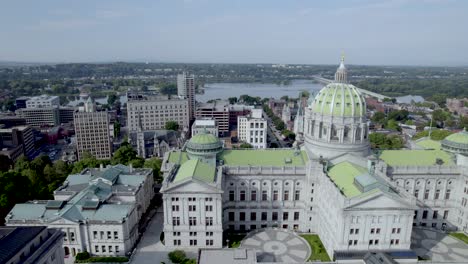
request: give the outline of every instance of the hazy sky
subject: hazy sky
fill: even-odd
[[[159,62],[216,62],[239,63],[278,63],[337,64],[342,50],[346,55],[347,61],[352,64],[447,65],[468,65],[468,0],[348,0],[344,1],[244,0],[170,0],[166,1],[148,0],[0,0],[0,60],[38,62],[146,61]]]

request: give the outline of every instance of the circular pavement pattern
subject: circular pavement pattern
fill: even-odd
[[[413,229],[411,249],[415,251],[418,256],[422,257],[429,258],[433,261],[447,262],[450,261],[464,261],[468,260],[468,245],[442,232],[433,231],[428,229],[423,229],[415,228]]]
[[[305,240],[294,233],[285,230],[273,229],[267,229],[259,231],[253,231],[244,238],[241,243],[241,247],[246,248],[251,248],[257,250],[257,262],[304,262],[309,258],[311,251],[309,244]]]

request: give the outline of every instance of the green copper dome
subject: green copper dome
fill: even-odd
[[[457,133],[447,136],[441,143],[442,149],[446,150],[447,151],[459,153],[468,154],[468,133],[465,129],[461,132]]]
[[[312,111],[315,113],[319,113],[324,115],[340,117],[361,117],[366,115],[366,105],[365,100],[357,88],[351,84],[343,83],[331,83],[324,87],[316,96],[312,104]]]
[[[221,141],[215,136],[211,134],[206,132],[201,133],[194,136],[188,141],[186,146],[188,151],[193,153],[200,152],[217,152],[221,150],[222,150],[223,145]]]

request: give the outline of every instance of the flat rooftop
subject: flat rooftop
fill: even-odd
[[[365,174],[368,172],[366,168],[357,165],[349,162],[341,162],[331,167],[328,171],[328,175],[343,193],[346,197],[350,198],[362,194],[362,193],[357,187],[354,183],[354,180],[357,176]]]
[[[263,150],[257,149],[259,150],[224,150],[218,158],[224,160],[224,164],[236,166],[237,165],[265,166],[304,166],[308,159],[307,155],[305,151],[299,151],[297,154],[296,151],[292,149],[269,149]]]
[[[225,150],[219,155],[218,159],[223,160],[225,165],[238,166],[305,166],[308,159],[307,155],[305,151],[300,151],[297,153],[292,149],[261,149],[255,150]],[[178,163],[180,157],[180,162],[181,164],[187,161],[188,159],[187,153],[183,152],[171,152],[168,159],[169,163]]]
[[[416,142],[416,146],[417,145],[425,149],[431,149],[440,150],[441,148],[441,142],[439,141],[428,139],[424,139]]]
[[[427,166],[436,165],[436,159],[442,159],[444,165],[454,165],[453,161],[450,154],[442,150],[384,150],[380,156],[380,158],[386,163],[391,166]]]

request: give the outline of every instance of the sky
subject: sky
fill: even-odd
[[[366,65],[420,65],[449,66],[468,65],[468,0],[332,0],[322,1],[303,0],[138,0],[0,0],[0,61],[39,62],[111,62],[116,61],[210,63],[251,63],[338,64],[341,53],[345,54],[347,63]]]

